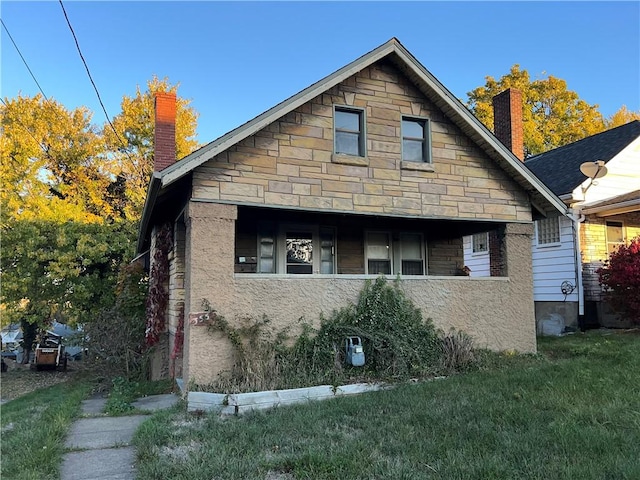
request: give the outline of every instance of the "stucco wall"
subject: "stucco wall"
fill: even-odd
[[[333,309],[355,300],[365,281],[365,276],[301,276],[234,274],[234,221],[237,213],[234,206],[191,202],[188,209],[187,252],[188,261],[187,276],[188,291],[187,308],[190,313],[200,312],[202,299],[207,299],[218,313],[234,324],[242,317],[259,318],[266,313],[275,329],[295,325],[300,317],[312,323],[317,321],[321,312],[329,313]],[[438,327],[447,330],[451,327],[464,330],[474,337],[478,346],[498,350],[514,349],[524,352],[534,352],[536,348],[530,248],[532,224],[508,224],[504,230],[504,245],[508,277],[477,279],[465,277],[424,277],[402,280],[402,286],[407,294]],[[228,341],[203,326],[185,325],[185,342],[185,380],[203,384],[212,382],[219,372],[230,367],[233,360]]]

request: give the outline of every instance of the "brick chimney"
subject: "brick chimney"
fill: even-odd
[[[154,144],[154,171],[160,171],[176,162],[176,139],[175,135],[176,113],[176,94],[168,92],[157,92],[155,95],[155,121]]]
[[[524,162],[523,123],[523,112],[522,93],[518,90],[510,88],[493,97],[494,123],[494,132],[496,137],[518,158]]]

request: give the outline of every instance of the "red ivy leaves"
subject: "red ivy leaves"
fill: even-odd
[[[629,245],[622,245],[611,255],[602,268],[598,269],[599,279],[601,285],[606,288],[605,297],[614,309],[625,314],[627,318],[640,325],[640,237],[635,237]]]
[[[149,282],[149,293],[147,297],[146,306],[147,319],[145,333],[146,344],[153,347],[159,340],[160,334],[165,330],[165,321],[169,297],[168,285],[169,275],[169,253],[172,247],[172,230],[171,225],[167,223],[162,226],[156,235],[156,242],[152,260]]]

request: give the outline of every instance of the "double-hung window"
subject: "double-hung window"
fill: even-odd
[[[409,162],[420,162],[431,163],[430,133],[430,128],[429,121],[425,119],[406,117],[402,117],[401,131],[402,133],[402,160]]]
[[[539,245],[551,244],[560,242],[559,217],[549,217],[536,221],[538,246]]]
[[[607,250],[609,254],[613,253],[620,245],[624,244],[624,240],[623,223],[614,221],[606,221],[606,232]]]
[[[333,228],[304,225],[282,225],[277,229],[273,227],[269,228],[261,228],[258,241],[259,257],[258,268],[260,273],[313,274],[335,274],[335,233]]]
[[[334,124],[334,145],[335,153],[338,154],[365,157],[365,152],[364,111],[359,109],[340,107],[335,107]]]
[[[393,236],[390,232],[366,232],[366,260],[367,274],[374,275],[382,274],[389,275],[395,274],[410,275],[424,275],[425,269],[423,236],[418,233],[402,233]]]

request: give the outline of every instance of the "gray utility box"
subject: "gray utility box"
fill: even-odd
[[[365,357],[361,339],[355,335],[354,337],[347,337],[345,342],[346,346],[346,364],[354,366],[363,366],[365,362]]]

